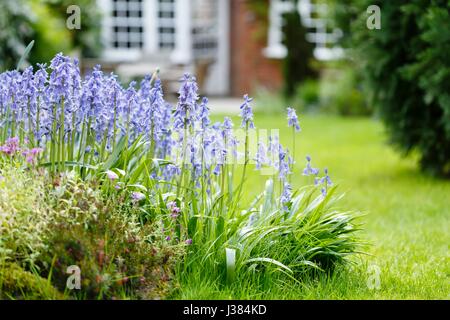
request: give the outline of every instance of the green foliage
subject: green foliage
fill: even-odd
[[[367,102],[361,84],[361,78],[355,69],[357,67],[341,64],[335,68],[331,67],[329,68],[323,73],[320,84],[320,107],[324,112],[346,116],[357,116],[370,115],[372,111]]]
[[[328,165],[334,177],[352,177],[339,180],[339,190],[348,192],[335,206],[342,208],[359,208],[366,214],[360,219],[364,224],[363,236],[373,244],[363,250],[369,254],[354,256],[356,264],[337,268],[332,275],[302,279],[301,285],[280,272],[274,273],[269,277],[258,277],[259,272],[255,274],[255,281],[248,275],[252,281],[237,279],[233,285],[225,286],[205,276],[206,271],[200,270],[181,283],[180,288],[171,298],[178,299],[324,299],[447,299],[450,292],[448,254],[448,243],[450,243],[448,194],[450,194],[450,181],[438,180],[417,171],[416,157],[403,158],[384,143],[386,139],[382,123],[371,118],[316,115],[305,115],[301,116],[302,132],[296,140],[298,150],[306,150],[317,156],[317,165]],[[260,128],[279,129],[281,141],[287,145],[291,143],[289,133],[291,128],[284,128],[285,115],[275,115],[256,114],[255,118]],[[370,289],[367,285],[373,265],[380,268],[380,289]],[[296,161],[293,180],[300,184],[308,184],[308,177],[302,176],[301,171],[304,166],[303,161]],[[252,186],[263,185],[268,178],[250,169],[249,179]],[[258,193],[257,188],[248,187],[242,201],[249,204]]]
[[[294,10],[283,15],[284,22],[282,32],[283,30],[283,43],[287,50],[287,55],[283,61],[284,85],[284,92],[285,96],[289,97],[293,95],[298,84],[309,78],[313,78],[317,77],[317,73],[311,66],[313,59],[313,45],[306,40],[306,31],[301,22],[301,17],[297,10]]]
[[[16,261],[20,264],[29,264],[34,262],[39,255],[45,248],[45,237],[49,229],[49,224],[52,218],[44,191],[45,184],[42,178],[35,172],[28,172],[4,163],[0,163],[0,260],[12,260]]]
[[[33,39],[35,39],[35,45],[31,53],[29,60],[31,64],[41,63],[43,61],[50,61],[55,54],[59,52],[69,52],[73,47],[70,31],[66,28],[65,21],[65,17],[61,17],[54,14],[52,10],[44,2],[40,1],[35,2],[31,1],[30,6],[36,16],[36,18],[32,25],[33,29]]]
[[[26,46],[34,39],[36,43],[27,61],[33,64],[50,60],[57,52],[69,52],[77,48],[83,57],[96,57],[100,52],[102,45],[100,40],[101,24],[102,18],[95,1],[85,0],[74,2],[70,0],[14,0],[14,1],[0,1],[0,71],[14,69],[17,63],[23,54]],[[66,20],[69,16],[66,10],[72,4],[79,6],[81,11],[81,29],[69,30],[66,26]]]
[[[160,225],[149,223],[141,226],[138,219],[139,206],[134,206],[123,198],[105,200],[96,184],[81,182],[74,178],[67,177],[60,181],[54,181],[58,185],[54,192],[54,209],[60,213],[51,225],[48,242],[48,249],[40,258],[44,276],[51,276],[53,284],[61,291],[65,291],[67,278],[67,266],[76,265],[81,269],[82,281],[82,290],[66,292],[78,298],[98,299],[111,298],[124,298],[128,297],[149,299],[163,297],[172,289],[171,279],[174,265],[183,253],[183,246],[166,241]]]
[[[341,16],[340,20],[351,26],[351,33],[347,37],[347,45],[355,48],[364,64],[362,70],[366,81],[373,95],[377,108],[388,128],[392,142],[407,152],[418,150],[421,156],[420,161],[422,168],[432,173],[446,176],[450,176],[450,55],[450,34],[446,31],[450,29],[450,2],[446,0],[427,1],[423,0],[387,2],[359,0],[348,3],[345,7],[350,14]],[[367,16],[366,9],[371,4],[379,5],[381,9],[381,30],[368,30],[365,26]],[[349,22],[356,11],[359,17],[351,23]]]
[[[281,210],[272,199],[274,190],[273,182],[270,180],[266,182],[266,188],[263,197],[248,210],[251,214],[248,220],[242,221],[231,236],[228,244],[238,249],[237,270],[242,270],[252,269],[258,271],[274,269],[285,273],[300,281],[308,274],[321,272],[332,273],[336,266],[345,262],[348,255],[355,253],[361,244],[355,236],[357,227],[354,221],[356,215],[352,213],[341,212],[334,207],[334,203],[340,199],[333,196],[336,187],[330,188],[326,197],[315,194],[315,188],[301,190],[297,196],[292,199],[292,203],[287,211]],[[257,266],[261,264],[265,267],[261,270]]]
[[[32,273],[25,270],[15,263],[7,263],[3,264],[0,264],[0,299],[62,299],[63,295],[54,288],[46,279],[42,278],[38,275]]]
[[[36,18],[32,11],[28,5],[26,0],[19,0],[15,1],[0,1],[0,8],[0,70],[14,69],[24,52],[27,45],[33,38],[33,34],[32,23]]]
[[[2,163],[0,174],[0,261],[0,285],[2,297],[32,299],[73,297],[78,298],[140,298],[145,299],[162,298],[174,288],[173,273],[175,265],[184,253],[185,242],[167,241],[161,224],[157,220],[147,221],[143,224],[141,218],[142,208],[124,195],[106,197],[102,190],[103,186],[99,185],[93,180],[89,182],[81,182],[73,172],[54,177],[44,175],[45,170],[26,169]],[[67,266],[76,265],[82,270],[82,290],[66,290]]]
[[[356,235],[358,227],[355,221],[357,214],[339,211],[335,205],[339,197],[333,196],[334,188],[330,189],[326,197],[316,194],[317,188],[303,188],[293,199],[287,211],[281,209],[275,196],[274,184],[272,180],[267,180],[264,192],[256,197],[252,203],[242,212],[229,211],[222,216],[213,211],[206,216],[198,218],[197,225],[199,226],[193,236],[193,243],[189,251],[186,261],[182,263],[177,273],[182,285],[196,278],[200,271],[204,281],[215,281],[218,286],[233,285],[237,283],[251,283],[255,285],[283,279],[301,283],[307,280],[309,276],[331,274],[337,266],[346,264],[350,255],[356,253],[363,244]]]
[[[304,109],[310,111],[316,110],[320,109],[320,82],[316,80],[308,79],[302,83],[297,87],[293,105],[297,107],[300,106]]]
[[[72,46],[80,50],[83,57],[97,57],[102,47],[101,44],[100,39],[102,16],[97,3],[91,0],[79,0],[75,2],[71,0],[46,0],[49,9],[52,14],[60,19],[65,23],[70,14],[67,13],[67,8],[72,5],[76,5],[80,8],[81,16],[80,20],[81,24],[80,29],[68,30],[71,40]],[[41,61],[46,61],[46,59],[42,59]]]

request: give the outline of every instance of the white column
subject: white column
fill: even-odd
[[[206,94],[217,95],[224,95],[229,94],[230,76],[230,45],[229,41],[230,15],[230,4],[229,0],[217,0],[217,24],[218,28],[216,36],[217,36],[217,50],[216,61],[210,68],[209,74],[206,80],[205,87]]]
[[[189,64],[192,60],[192,39],[191,24],[192,20],[191,5],[192,5],[189,0],[175,0],[175,49],[171,56],[171,62],[178,64]]]
[[[106,50],[110,49],[111,37],[112,37],[111,22],[111,0],[97,0],[97,4],[100,9],[102,14],[103,14],[101,24],[101,40],[103,44],[104,48],[104,50],[102,54],[104,55],[106,54]]]

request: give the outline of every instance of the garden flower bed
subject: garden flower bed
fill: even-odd
[[[239,129],[228,116],[221,122],[211,123],[207,98],[199,99],[195,78],[187,74],[181,79],[178,101],[175,107],[164,101],[161,83],[156,73],[143,79],[139,86],[133,81],[125,90],[114,75],[105,75],[98,66],[85,79],[81,77],[78,62],[58,53],[49,66],[39,65],[35,72],[31,66],[22,72],[11,71],[0,74],[0,275],[0,298],[133,298],[146,299],[170,297],[184,282],[199,277],[222,288],[243,282],[259,284],[287,280],[300,284],[306,279],[330,275],[350,261],[349,256],[358,252],[362,243],[357,236],[356,213],[340,210],[335,203],[340,200],[327,169],[314,168],[310,155],[306,157],[303,174],[311,177],[311,185],[297,186],[291,179],[296,158],[295,136],[300,134],[300,125],[294,109],[289,108],[286,123],[292,131],[293,147],[282,146],[277,135],[269,135],[268,142],[259,137],[255,145],[252,138],[259,135],[254,123],[250,97],[245,94],[241,109]],[[251,204],[242,201],[249,185],[249,169],[267,173],[267,181]],[[68,288],[68,269],[72,266],[79,268],[81,277],[79,288]],[[15,287],[10,274],[22,277]]]

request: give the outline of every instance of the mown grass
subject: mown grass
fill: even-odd
[[[344,210],[359,210],[366,214],[362,219],[364,226],[363,235],[371,244],[353,268],[337,272],[331,277],[312,280],[301,285],[280,278],[279,282],[269,283],[260,282],[259,287],[243,283],[224,288],[203,280],[202,270],[195,276],[180,283],[180,289],[171,297],[175,299],[450,299],[449,229],[450,207],[450,181],[440,180],[419,172],[414,156],[404,158],[388,145],[382,124],[375,120],[366,118],[342,118],[327,116],[306,116],[300,118],[302,129],[296,140],[297,161],[293,184],[300,186],[307,182],[301,174],[306,153],[312,156],[313,165],[322,169],[327,166],[333,180],[346,195],[341,204]],[[266,129],[275,128],[280,130],[281,141],[287,146],[291,145],[291,132],[286,126],[285,116],[257,114],[256,119],[257,127]],[[249,176],[244,194],[249,201],[263,188],[266,177],[256,172]],[[369,288],[368,282],[373,284],[378,267],[380,288]]]

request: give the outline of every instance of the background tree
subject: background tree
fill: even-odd
[[[69,16],[66,8],[74,3],[70,0],[17,0],[15,1],[0,1],[0,71],[15,68],[26,47],[31,40],[36,41],[28,57],[28,62],[33,64],[48,61],[58,52],[70,53],[77,49],[82,57],[97,57],[102,47],[100,39],[100,30],[101,16],[95,1],[85,0],[76,1],[76,5],[81,9],[81,29],[69,30],[66,25],[66,20]]]
[[[36,18],[25,0],[18,0],[16,1],[0,1],[0,71],[15,68],[27,45],[33,38],[32,22]]]
[[[317,78],[317,72],[312,67],[314,45],[306,40],[306,30],[302,24],[300,15],[297,9],[283,14],[283,26],[282,30],[283,34],[283,43],[287,50],[287,54],[283,62],[283,70],[285,83],[284,86],[284,90],[285,96],[290,97],[294,94],[299,84],[308,79]],[[292,1],[296,9],[297,7],[297,1]]]
[[[361,71],[378,112],[386,124],[391,141],[405,152],[418,151],[422,168],[431,173],[450,177],[450,13],[450,0],[412,0],[386,1],[358,0],[353,1],[336,2],[338,18],[346,34],[344,43],[362,63]],[[381,8],[381,30],[370,30],[366,28],[367,7],[374,4]]]

